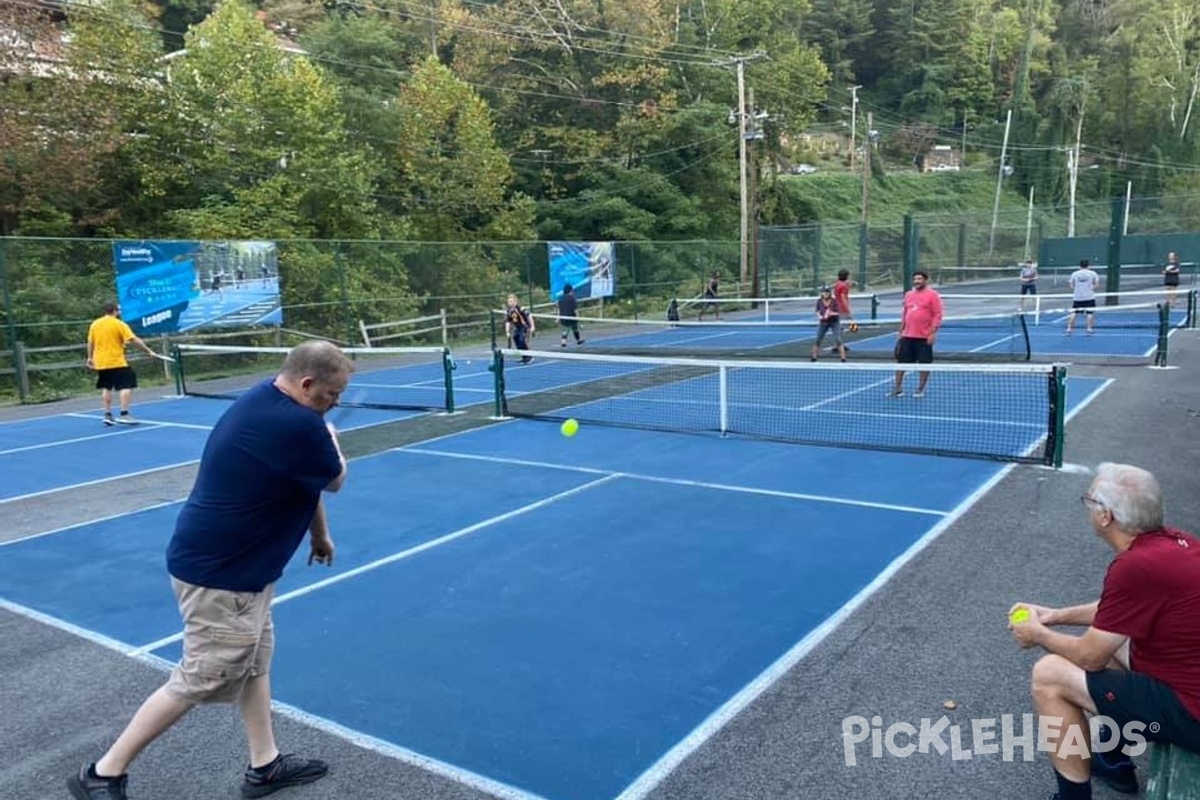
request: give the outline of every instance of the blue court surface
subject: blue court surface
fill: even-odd
[[[132,410],[139,424],[104,427],[101,411],[42,417],[0,424],[0,467],[6,479],[0,487],[0,504],[57,490],[197,463],[210,430],[228,406],[228,401],[191,398],[174,398],[135,403]],[[339,410],[336,414],[339,428],[349,430],[417,416],[419,412],[357,408]]]
[[[884,453],[587,425],[569,440],[551,422],[512,421],[355,460],[344,491],[328,497],[329,517],[338,552],[333,568],[307,566],[303,547],[276,588],[277,646],[272,676],[275,699],[305,714],[307,720],[507,797],[564,800],[630,800],[644,796],[664,773],[799,659],[841,619],[1005,473],[1007,466],[985,461]],[[180,624],[162,559],[180,505],[173,503],[0,545],[0,585],[9,606],[39,612],[127,651],[176,659]],[[1071,379],[1068,404],[1074,412],[1105,386],[1101,380]],[[61,436],[86,436],[90,420],[65,418]],[[8,430],[5,446],[36,440],[34,428]],[[143,416],[183,415],[183,401],[172,401]]]

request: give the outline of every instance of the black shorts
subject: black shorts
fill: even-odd
[[[1030,294],[1037,295],[1037,288],[1035,283],[1030,283],[1028,284],[1021,284],[1021,288],[1020,295]]]
[[[895,351],[896,360],[900,363],[933,363],[933,348],[925,338],[901,337],[898,342]]]
[[[1082,310],[1086,313],[1093,313],[1092,309],[1096,308],[1096,302],[1094,298],[1090,300],[1074,300],[1072,306],[1072,310]]]
[[[1200,754],[1200,721],[1191,715],[1173,690],[1165,684],[1145,674],[1117,669],[1086,673],[1087,688],[1099,714],[1110,718],[1123,730],[1128,723],[1143,723],[1134,730],[1147,740],[1171,743]]]
[[[137,388],[138,383],[136,374],[132,368],[128,366],[98,370],[96,389],[123,390]]]
[[[1173,274],[1166,274],[1164,281],[1164,285],[1168,287],[1178,287],[1180,282],[1178,273]]]

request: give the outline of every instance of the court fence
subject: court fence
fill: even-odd
[[[1015,284],[1018,261],[1042,245],[1044,235],[1061,233],[1061,208],[1017,219],[1008,211],[992,227],[990,214],[975,211],[958,215],[910,213],[898,224],[829,223],[756,227],[748,244],[747,275],[742,276],[741,244],[735,240],[615,241],[616,278],[614,295],[580,303],[588,317],[666,320],[673,300],[686,316],[705,308],[698,302],[711,275],[719,274],[721,299],[746,298],[745,308],[761,307],[759,300],[812,295],[845,269],[856,283],[855,292],[877,308],[877,294],[903,288],[917,268],[930,272],[936,284],[996,281]],[[546,314],[553,305],[549,288],[547,241],[461,242],[277,240],[279,324],[207,326],[147,339],[164,356],[177,344],[286,347],[310,338],[328,339],[344,346],[490,346],[493,314],[515,292],[525,306]],[[0,237],[0,402],[41,402],[88,393],[93,380],[84,367],[87,327],[114,293],[113,238],[6,237]],[[1130,228],[1140,234],[1180,231],[1164,201],[1155,216],[1137,203]],[[1188,286],[1200,279],[1200,254],[1183,253]],[[141,376],[149,385],[171,385],[170,371],[156,365]],[[1094,222],[1081,233],[1096,234],[1100,229],[1094,213],[1082,217]],[[196,292],[205,291],[198,274]]]

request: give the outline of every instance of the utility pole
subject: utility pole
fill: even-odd
[[[856,145],[856,128],[857,108],[858,102],[857,91],[863,87],[859,84],[849,88],[852,95],[852,117],[850,137],[850,169],[852,173],[855,167]]]
[[[869,224],[869,191],[871,172],[872,152],[870,132],[873,128],[873,112],[867,111],[867,134],[864,145],[863,174],[862,199],[862,224]]]
[[[750,61],[758,60],[766,57],[762,52],[744,56],[733,56],[726,62],[717,64],[723,66],[731,63],[736,66],[738,97],[738,108],[737,113],[739,150],[740,220],[740,280],[743,285],[749,280],[748,247],[749,211],[748,169],[747,162],[747,142],[749,114],[746,107],[745,64]]]
[[[748,241],[749,207],[747,157],[747,140],[746,142],[748,116],[746,106],[744,70],[745,60],[740,58],[737,62],[738,103],[740,211],[740,282],[744,286],[748,279]]]
[[[989,240],[989,256],[991,256],[994,250],[996,228],[998,221],[998,214],[1001,197],[1003,179],[1006,162],[1007,147],[1011,125],[1012,109],[1010,108],[1007,114],[1006,124],[1003,141],[997,180],[991,229]]]
[[[1074,147],[1069,154],[1069,209],[1067,237],[1072,239],[1075,235],[1075,218],[1076,192],[1079,168],[1083,119],[1083,109],[1081,105],[1077,127],[1077,133]]]

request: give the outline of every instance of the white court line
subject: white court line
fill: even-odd
[[[891,382],[891,378],[886,378],[836,395],[793,410],[804,411],[818,410],[821,406],[841,400],[872,389],[876,389],[881,386],[886,386]]]
[[[138,429],[131,427],[126,427],[120,430],[109,431],[92,435],[14,448],[0,451],[0,455],[5,455],[65,445],[135,433]]]
[[[136,509],[132,511],[126,511],[97,518],[90,519],[54,529],[31,534],[21,537],[0,542],[0,547],[11,545],[54,534],[67,532],[71,530],[118,519],[142,512],[163,508],[185,502],[187,496],[174,500],[165,501]]]
[[[149,426],[150,429],[161,427],[171,427],[188,429],[211,430],[213,426],[193,423],[185,423],[169,421],[150,419],[139,417],[130,429],[136,430],[138,426]],[[99,422],[102,418],[94,414],[70,412],[63,415],[68,417],[88,419],[94,420]]]
[[[481,775],[472,771],[426,756],[407,748],[367,735],[286,704],[276,702],[272,705],[278,712],[299,722],[368,750],[416,767],[502,800],[548,800],[543,797]]]
[[[896,559],[870,583],[830,617],[796,644],[668,751],[623,791],[615,800],[642,800],[662,783],[678,766],[794,667],[827,637],[839,627],[861,606],[910,561],[936,539],[1018,465],[1012,464],[1002,467],[998,473],[982,485]],[[1111,383],[1111,379],[1100,386],[1065,417],[1070,420],[1088,405]]]
[[[68,491],[113,481],[146,475],[199,463],[199,458],[187,461],[175,463],[138,471],[100,478],[93,480],[41,490],[18,496],[0,499],[0,505],[64,491]]]
[[[621,477],[615,474],[608,474],[603,477],[525,505],[404,550],[273,598],[272,606],[300,597],[360,575],[408,558],[505,521],[541,508]],[[138,647],[134,652],[138,654],[148,653],[182,639],[183,633],[178,633]]]
[[[373,752],[421,769],[503,800],[548,800],[543,797],[478,774],[474,772],[361,733],[285,703],[273,701],[272,708],[275,713]],[[139,653],[137,649],[111,638],[19,604],[0,598],[0,608],[44,625],[63,631],[132,659],[164,673],[170,672],[174,664],[158,656],[147,653]]]
[[[813,501],[943,517],[948,512],[931,509],[827,496],[773,490],[684,479],[671,478],[620,471],[616,472],[595,468],[519,459],[427,449],[420,447],[406,447],[401,451],[417,454],[522,466],[528,466],[618,477],[654,483],[709,489],[780,498]]]
[[[0,608],[15,614],[54,628],[65,631],[88,641],[127,656],[144,660],[135,655],[134,648],[129,645],[110,638],[98,633],[37,611],[31,608],[0,598]]]

